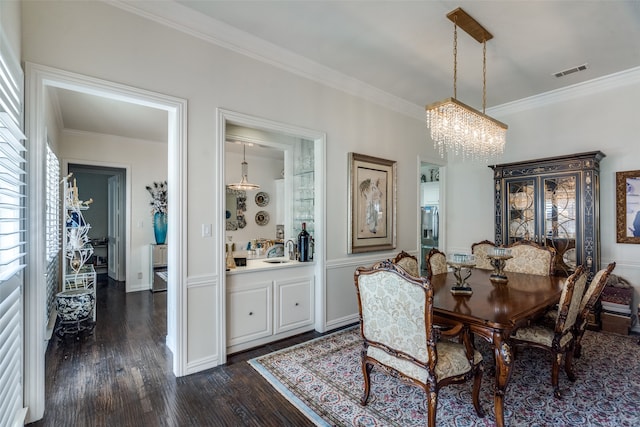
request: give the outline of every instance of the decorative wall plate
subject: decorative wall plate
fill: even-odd
[[[264,211],[258,211],[260,212],[256,213],[255,220],[258,225],[263,226],[268,224],[270,218],[268,212]]]
[[[258,192],[255,197],[255,201],[257,206],[261,207],[265,207],[269,204],[270,200],[268,193],[264,192]]]

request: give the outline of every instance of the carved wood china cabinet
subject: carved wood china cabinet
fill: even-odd
[[[508,245],[519,240],[531,240],[540,244],[553,247],[557,252],[554,269],[555,275],[570,275],[578,265],[584,265],[590,271],[589,280],[593,277],[600,264],[599,195],[599,178],[600,162],[605,156],[601,151],[594,151],[585,153],[490,166],[494,170],[495,212],[495,241],[497,245]]]

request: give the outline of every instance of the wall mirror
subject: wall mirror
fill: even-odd
[[[243,190],[234,190],[226,187],[225,217],[226,219],[226,230],[230,231],[242,229],[246,226],[246,221],[244,213],[246,210],[246,192]]]

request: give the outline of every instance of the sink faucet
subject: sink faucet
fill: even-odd
[[[297,259],[297,246],[295,242],[290,239],[286,241],[285,246],[287,248],[290,260],[294,260]],[[291,243],[291,248],[289,248],[289,243]]]

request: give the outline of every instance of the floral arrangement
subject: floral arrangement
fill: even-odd
[[[152,186],[146,186],[147,191],[151,194],[152,200],[150,203],[151,207],[151,212],[153,216],[156,213],[160,213],[167,214],[167,181],[162,182],[154,182]]]

